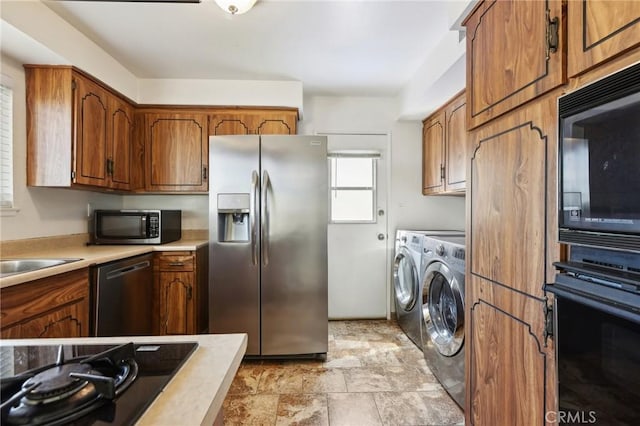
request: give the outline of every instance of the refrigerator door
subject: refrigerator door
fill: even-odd
[[[328,198],[328,177],[326,136],[261,136],[261,193],[262,227],[261,255],[262,273],[261,279],[262,319],[262,355],[286,355],[326,353],[328,346],[327,244]]]
[[[209,330],[213,333],[248,333],[247,355],[260,355],[260,293],[259,230],[259,178],[259,136],[212,136],[210,140],[209,158],[210,174],[209,211],[210,254],[209,291]]]

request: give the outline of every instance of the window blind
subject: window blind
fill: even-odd
[[[12,112],[12,99],[13,93],[12,89],[4,85],[0,85],[0,208],[13,208],[13,164],[12,155],[13,151]]]

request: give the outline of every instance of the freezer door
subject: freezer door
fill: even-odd
[[[209,330],[213,333],[248,333],[247,355],[260,355],[260,339],[259,230],[258,209],[259,195],[259,136],[212,136],[210,140],[209,159],[210,173],[209,212],[210,257],[209,284]]]
[[[289,355],[326,353],[328,345],[327,245],[328,199],[328,179],[326,149],[326,136],[261,136],[261,182],[262,238],[261,245],[262,283],[261,287],[262,307],[262,355]]]

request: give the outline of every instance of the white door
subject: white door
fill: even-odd
[[[328,313],[330,319],[369,318],[386,318],[389,296],[387,254],[388,237],[387,226],[387,189],[389,136],[385,134],[326,134],[328,138],[329,166],[330,222],[328,228]]]

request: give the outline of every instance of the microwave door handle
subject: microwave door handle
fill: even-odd
[[[258,194],[259,176],[256,170],[252,171],[251,183],[250,206],[250,238],[251,242],[252,262],[253,265],[257,265],[258,261],[258,246],[257,242],[256,219],[256,211],[258,203],[257,200]]]
[[[145,215],[143,216],[141,216],[140,227],[140,234],[141,236],[146,238],[147,236],[147,216]]]

